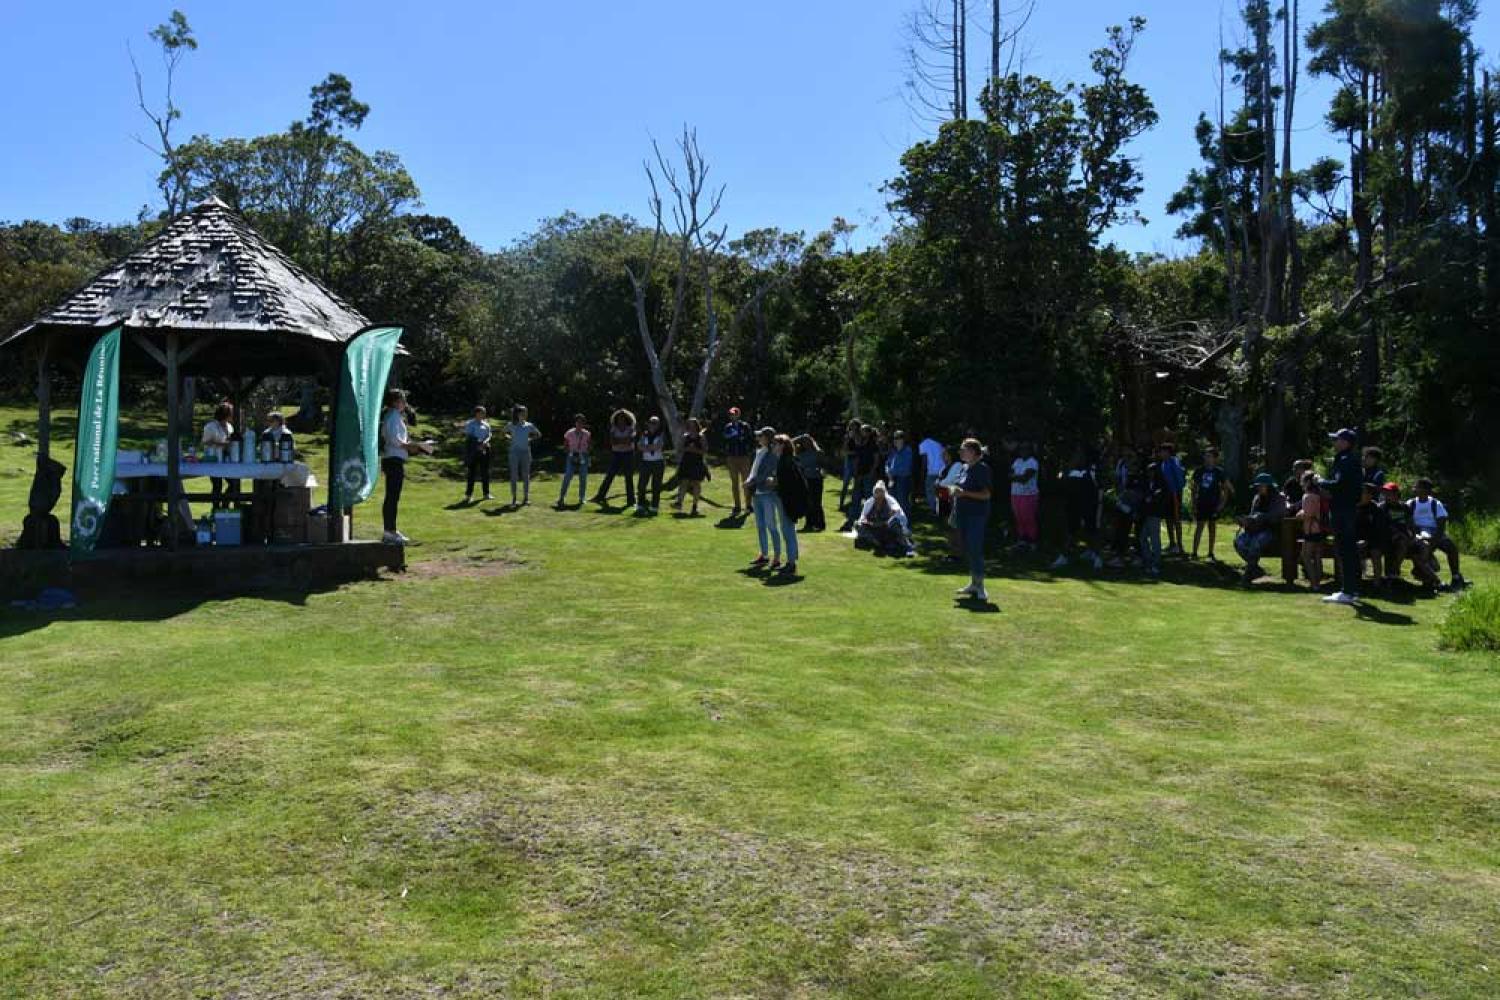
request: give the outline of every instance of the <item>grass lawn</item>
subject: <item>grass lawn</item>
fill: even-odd
[[[418,540],[407,575],[322,593],[223,600],[142,594],[102,599],[51,617],[0,609],[0,997],[524,996],[611,997],[1377,996],[1496,997],[1500,989],[1500,658],[1438,651],[1436,626],[1450,598],[1378,602],[1362,617],[1299,593],[1240,590],[1208,566],[1169,563],[1165,581],[1042,571],[1041,562],[994,563],[996,614],[955,608],[959,576],[929,560],[877,560],[834,533],[804,539],[803,582],[773,587],[740,572],[754,551],[754,525],[722,529],[716,509],[698,521],[550,510],[556,479],[537,483],[538,505],[512,513],[495,504],[455,509],[461,486],[424,461],[409,481],[402,528]],[[0,544],[19,532],[32,454],[0,437]],[[28,425],[27,411],[0,410],[0,430]],[[1471,578],[1500,582],[1496,565],[1473,562]],[[379,526],[375,504],[361,510],[362,534]]]

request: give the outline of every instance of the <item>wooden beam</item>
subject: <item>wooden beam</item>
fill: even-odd
[[[139,332],[134,332],[131,337],[139,347],[160,366],[165,369],[167,365],[166,357],[145,335]]]
[[[329,479],[327,488],[328,532],[325,541],[332,543],[340,540],[342,525],[343,508],[335,509],[333,503],[336,479],[339,471],[336,447],[337,419],[342,383],[342,345],[336,352],[331,352],[333,360],[329,367],[332,393],[328,417],[326,423],[329,446]]]
[[[51,389],[49,355],[53,335],[49,332],[43,336],[39,350],[38,365],[38,459],[50,459],[51,420]]]
[[[177,361],[179,366],[184,364],[210,344],[212,340],[212,336],[201,336],[180,348]],[[175,332],[169,336],[176,336]]]
[[[179,427],[180,389],[178,333],[172,331],[167,333],[165,361],[167,388],[167,518],[169,547],[175,550],[178,546],[179,524],[176,519],[178,515],[178,504],[182,493],[180,431]]]

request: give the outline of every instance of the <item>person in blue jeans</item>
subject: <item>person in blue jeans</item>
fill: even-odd
[[[1172,484],[1167,467],[1169,455],[1166,445],[1158,445],[1154,453],[1152,464],[1147,468],[1145,497],[1142,507],[1139,544],[1144,568],[1148,576],[1154,579],[1160,577],[1162,570],[1161,530],[1163,522],[1170,518],[1172,509]]]
[[[587,483],[591,446],[591,433],[587,426],[586,417],[580,413],[575,415],[573,427],[564,434],[565,456],[564,474],[561,488],[556,506],[560,509],[564,506],[569,488],[574,476],[578,476],[579,488],[579,506],[584,503],[587,492]]]
[[[772,571],[781,569],[782,542],[781,527],[786,516],[777,489],[777,475],[779,460],[775,445],[776,431],[770,427],[764,427],[755,434],[759,447],[754,456],[750,471],[744,482],[744,491],[750,498],[751,507],[756,522],[759,554],[751,563],[752,568],[769,567]],[[796,544],[789,538],[789,545]],[[795,559],[795,552],[789,554]],[[774,550],[774,561],[771,554]]]
[[[915,453],[907,442],[903,431],[897,429],[892,436],[891,449],[886,461],[885,471],[893,498],[905,509],[909,508],[915,468]]]
[[[983,461],[984,453],[982,443],[974,438],[968,438],[960,447],[960,460],[965,466],[953,490],[955,517],[971,579],[969,585],[957,591],[960,598],[967,597],[980,602],[988,602],[984,579],[984,550],[991,505],[993,485],[991,467]]]

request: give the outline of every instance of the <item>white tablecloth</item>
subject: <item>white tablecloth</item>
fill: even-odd
[[[182,462],[181,467],[181,478],[214,477],[227,479],[276,481],[287,487],[316,487],[318,483],[308,466],[302,463],[224,463]],[[135,463],[121,462],[116,465],[116,479],[155,478],[167,478],[166,463]]]

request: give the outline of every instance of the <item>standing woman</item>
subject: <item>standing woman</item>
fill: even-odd
[[[585,498],[591,447],[591,433],[587,427],[586,417],[580,413],[575,415],[573,427],[564,433],[565,463],[562,484],[556,506],[559,510],[564,507],[567,493],[573,477],[577,474],[579,482],[579,504],[581,508]]]
[[[472,501],[476,478],[481,482],[483,500],[492,500],[490,480],[492,428],[487,419],[487,409],[483,406],[475,406],[472,418],[463,425],[465,444],[465,458],[467,474],[465,501]]]
[[[679,492],[673,504],[674,509],[681,510],[684,494],[692,496],[691,516],[697,517],[703,481],[709,477],[705,456],[706,444],[701,423],[697,418],[690,418],[683,438],[679,466]]]
[[[826,523],[822,500],[824,488],[824,475],[821,465],[822,453],[815,439],[809,434],[802,434],[793,441],[796,461],[807,486],[807,510],[804,530],[821,532],[826,530]]]
[[[607,504],[609,490],[616,475],[623,476],[626,488],[627,506],[635,506],[635,488],[632,476],[637,424],[634,414],[622,408],[612,414],[609,427],[610,460],[606,476],[594,501],[601,505]]]
[[[777,458],[776,479],[776,517],[785,546],[787,559],[782,571],[785,576],[795,576],[799,554],[796,522],[808,514],[808,488],[795,454],[792,441],[787,434],[779,434],[773,438],[773,450]]]
[[[646,428],[639,438],[639,455],[640,463],[639,482],[637,491],[639,500],[638,513],[658,513],[666,461],[665,454],[666,434],[659,416],[652,415],[648,420]]]
[[[518,481],[522,486],[523,504],[529,504],[529,488],[531,476],[532,454],[531,449],[532,441],[542,435],[539,429],[527,419],[528,413],[526,406],[516,405],[512,411],[511,421],[504,427],[510,442],[508,460],[510,485],[512,496],[511,507],[517,506],[517,491]]]
[[[227,447],[234,434],[234,427],[232,423],[233,407],[228,401],[222,401],[215,407],[214,418],[204,425],[200,442],[206,447],[218,450],[217,459],[222,462],[228,460]],[[229,505],[220,498],[225,482],[219,477],[210,477],[212,500],[211,507],[216,510]],[[230,480],[228,493],[231,497],[238,493],[238,481]]]
[[[960,459],[964,466],[953,489],[956,522],[970,571],[971,581],[968,586],[959,590],[958,594],[983,602],[988,601],[984,580],[984,549],[992,495],[992,479],[990,466],[981,460],[984,454],[982,443],[973,437],[964,441],[960,449]]]
[[[1034,551],[1039,541],[1039,503],[1040,499],[1039,464],[1036,457],[1035,447],[1030,441],[1023,441],[1017,450],[1017,456],[1012,463],[1010,495],[1018,539],[1018,547],[1024,551]]]
[[[858,419],[847,422],[843,444],[843,461],[841,490],[838,506],[842,511],[847,505],[850,486],[855,478],[857,457],[856,452],[859,446],[862,426]]]
[[[754,456],[750,472],[743,484],[745,494],[750,497],[757,528],[759,555],[751,564],[752,568],[764,567],[768,562],[773,570],[781,566],[778,510],[781,506],[776,493],[777,456],[774,450],[775,430],[767,426],[756,433],[759,447]],[[773,542],[776,557],[775,562],[771,562],[769,552]]]
[[[411,449],[429,455],[433,449],[428,444],[411,440],[405,417],[407,410],[407,400],[403,389],[389,389],[385,395],[381,425],[382,453],[381,471],[386,481],[383,507],[384,543],[405,545],[411,540],[397,529],[397,514],[405,476],[405,468]]]

